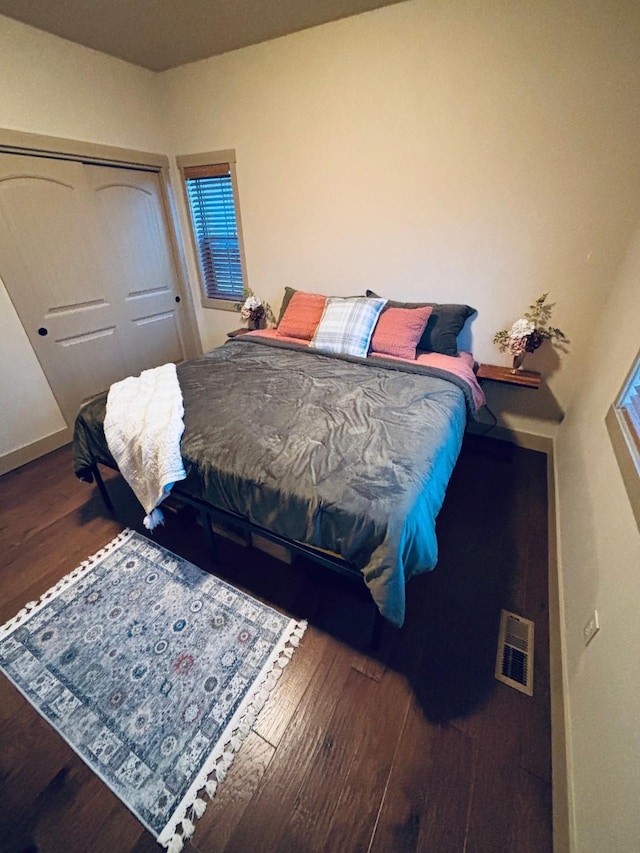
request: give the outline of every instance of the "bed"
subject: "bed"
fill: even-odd
[[[173,493],[245,521],[259,531],[268,531],[308,553],[326,554],[361,575],[381,615],[399,627],[405,618],[405,584],[412,575],[433,569],[438,557],[435,524],[461,445],[468,417],[474,417],[483,402],[470,355],[416,351],[413,360],[369,350],[365,356],[318,351],[311,340],[287,335],[286,324],[275,330],[256,331],[237,337],[198,358],[176,366],[184,403],[184,431],[180,448],[187,478],[175,486]],[[106,401],[105,394],[83,406],[76,420],[73,445],[75,471],[80,480],[93,481],[100,464],[117,468],[106,442],[103,429]]]

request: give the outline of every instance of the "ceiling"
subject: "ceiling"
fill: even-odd
[[[401,0],[54,0],[0,0],[0,15],[4,15],[69,40],[154,71],[160,71],[302,30],[311,27],[392,4]]]

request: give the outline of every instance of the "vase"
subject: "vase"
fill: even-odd
[[[523,364],[526,353],[524,352],[513,355],[512,369],[511,373],[516,373],[522,369]]]
[[[247,323],[247,327],[250,332],[259,328],[259,321],[251,319],[249,319]]]

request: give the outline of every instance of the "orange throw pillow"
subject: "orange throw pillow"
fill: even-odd
[[[327,297],[322,295],[296,291],[291,298],[283,316],[278,325],[276,335],[286,337],[290,337],[307,340],[312,339],[322,316]]]
[[[372,352],[389,355],[411,360],[415,360],[417,347],[433,309],[428,305],[427,307],[407,309],[391,307],[384,309],[379,318],[372,337],[370,348]]]

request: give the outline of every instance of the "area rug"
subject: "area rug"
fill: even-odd
[[[290,619],[133,531],[127,530],[0,628],[0,669],[77,753],[170,852],[180,851],[225,775],[238,748],[248,734],[277,679],[304,633],[305,623]]]

